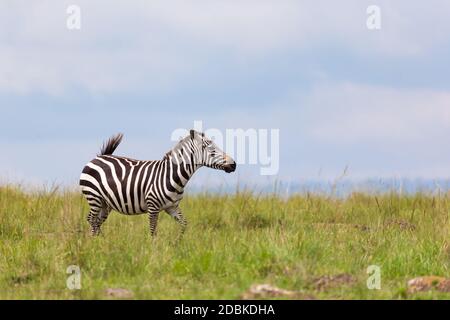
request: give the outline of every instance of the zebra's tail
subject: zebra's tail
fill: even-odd
[[[106,143],[104,143],[102,147],[99,155],[112,155],[115,150],[119,145],[121,142],[123,138],[123,134],[121,133],[111,137]]]

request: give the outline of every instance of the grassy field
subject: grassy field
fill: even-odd
[[[293,196],[287,199],[275,195],[261,196],[249,193],[238,193],[234,195],[188,195],[181,204],[189,223],[188,231],[180,242],[175,241],[179,229],[176,223],[165,213],[160,215],[157,238],[153,241],[149,236],[146,215],[127,217],[113,212],[103,227],[103,233],[100,237],[92,238],[85,218],[88,211],[87,202],[76,192],[40,192],[26,193],[15,187],[0,187],[0,299],[108,299],[107,289],[116,288],[126,289],[137,299],[238,299],[254,284],[268,284],[298,293],[290,298],[334,299],[448,299],[450,294],[434,290],[417,293],[407,292],[407,281],[413,277],[429,275],[448,276],[450,263],[450,194],[400,196],[394,193],[376,196],[372,195],[354,194],[344,199],[311,195]],[[81,270],[82,289],[73,291],[66,288],[66,268],[71,265],[78,265]],[[366,283],[368,275],[366,271],[369,265],[378,265],[381,269],[381,290],[368,290]]]

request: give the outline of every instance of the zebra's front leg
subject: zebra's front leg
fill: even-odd
[[[187,221],[182,213],[180,208],[177,206],[175,207],[171,207],[167,209],[166,208],[166,212],[174,218],[181,227],[181,230],[180,237],[185,233],[187,226]]]
[[[159,211],[155,210],[150,210],[150,208],[148,212],[149,220],[149,225],[150,233],[153,239],[156,236],[157,232],[157,226],[159,214]]]

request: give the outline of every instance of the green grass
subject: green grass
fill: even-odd
[[[431,196],[422,194],[408,196],[395,194],[375,195],[354,194],[344,199],[311,195],[293,196],[286,200],[275,195],[259,196],[246,192],[233,195],[202,195],[186,196],[181,206],[189,222],[188,230],[180,242],[175,241],[179,230],[177,225],[165,212],[160,215],[157,239],[150,239],[146,215],[128,217],[113,212],[103,226],[101,237],[90,237],[86,216],[89,207],[81,195],[73,192],[24,192],[15,187],[0,187],[0,299],[106,299],[105,290],[109,288],[124,288],[132,291],[136,299],[236,299],[252,285],[265,283],[289,290],[301,291],[305,295],[319,299],[449,299],[450,294],[435,291],[413,294],[407,292],[407,279],[423,275],[448,276],[450,263],[449,229],[450,195]],[[79,265],[82,273],[82,290],[74,291],[66,289],[66,268],[71,265]],[[355,281],[326,287],[321,290],[314,284],[318,277],[349,274]],[[366,285],[368,265],[381,266],[381,290],[369,290]]]

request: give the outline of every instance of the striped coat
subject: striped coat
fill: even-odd
[[[80,183],[81,189],[90,206],[90,211],[87,219],[91,226],[92,235],[99,235],[101,226],[112,209],[126,215],[131,215],[147,213],[149,217],[150,231],[153,237],[156,233],[157,222],[159,213],[164,210],[180,223],[183,234],[187,223],[178,205],[183,197],[184,189],[187,183],[192,176],[200,167],[205,166],[229,172],[235,171],[236,163],[212,142],[201,133],[191,130],[190,135],[182,140],[160,160],[146,161],[127,158],[112,155],[124,137],[120,134],[111,138],[103,147],[99,155],[85,166],[80,177]]]

